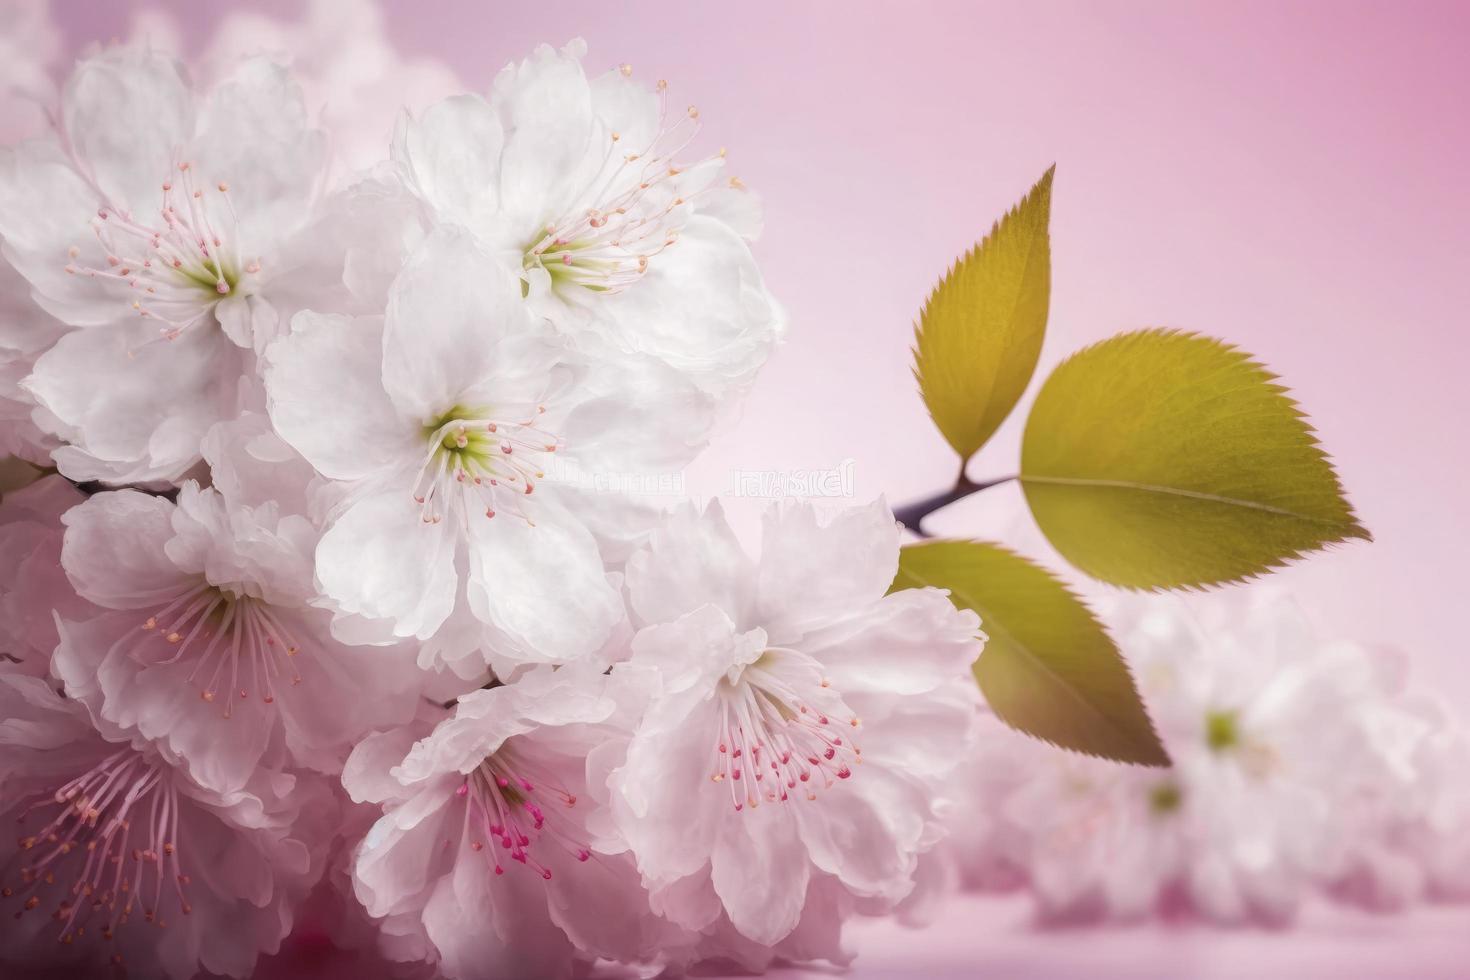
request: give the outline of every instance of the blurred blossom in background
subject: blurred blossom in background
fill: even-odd
[[[1058,162],[1051,326],[1040,375],[1066,351],[1123,328],[1165,324],[1227,335],[1281,373],[1310,411],[1377,543],[1331,553],[1278,575],[1272,587],[1201,597],[1122,596],[1079,581],[1125,650],[1176,766],[1162,773],[1066,755],[994,725],[955,793],[952,841],[928,857],[905,919],[930,929],[921,942],[890,923],[856,929],[857,976],[1358,976],[1455,977],[1469,974],[1470,866],[1470,760],[1463,731],[1470,695],[1456,622],[1465,545],[1465,310],[1470,308],[1470,134],[1464,110],[1470,9],[1462,4],[1033,5],[994,3],[586,6],[386,5],[360,0],[229,4],[0,1],[1,139],[13,143],[46,125],[40,108],[78,55],[120,38],[180,53],[205,80],[236,56],[262,50],[286,55],[333,137],[332,166],[339,176],[380,160],[398,114],[466,88],[483,90],[500,67],[538,43],[586,37],[591,68],[629,62],[687,92],[730,143],[731,167],[764,197],[766,227],[756,252],[792,327],[735,423],[677,484],[696,496],[724,496],[735,528],[749,535],[770,497],[809,497],[834,508],[884,495],[895,504],[948,484],[951,459],[925,417],[907,367],[912,319],[933,281],[1049,163]],[[978,495],[933,521],[938,533],[1000,538],[1043,560],[1056,556],[1024,519],[1014,485]],[[334,951],[330,908],[260,975],[360,974],[377,966]],[[1024,403],[970,473],[995,477],[1015,455]],[[0,350],[0,376],[25,375],[28,350]],[[3,302],[18,294],[4,265]]]

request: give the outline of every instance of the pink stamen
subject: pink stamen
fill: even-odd
[[[719,690],[719,720],[712,752],[712,782],[728,784],[733,809],[755,808],[762,802],[787,802],[789,790],[805,783],[804,796],[814,801],[818,782],[826,790],[852,775],[851,765],[861,762],[861,750],[830,731],[830,714],[847,710],[810,658],[796,651],[773,647],[742,671],[737,682],[722,681]],[[744,779],[744,767],[738,762],[745,754],[756,761],[753,781]],[[859,727],[859,720],[853,716],[847,721],[853,729]],[[766,769],[773,777],[771,784],[765,783]],[[819,703],[824,711],[812,708]]]

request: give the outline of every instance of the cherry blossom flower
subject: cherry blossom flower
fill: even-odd
[[[144,47],[115,47],[82,61],[66,82],[56,135],[27,141],[0,154],[0,232],[8,259],[30,283],[37,303],[66,324],[87,329],[67,334],[37,360],[25,386],[46,411],[35,418],[71,445],[55,450],[56,463],[73,479],[134,482],[176,479],[198,460],[198,442],[208,425],[235,412],[239,380],[252,372],[253,351],[274,337],[278,316],[296,303],[284,258],[291,235],[309,224],[323,166],[323,136],[308,125],[299,89],[280,67],[265,60],[249,60],[207,92],[194,91],[181,65]]]
[[[86,976],[114,973],[187,980],[200,972],[248,978],[260,953],[273,953],[292,926],[293,910],[321,874],[324,845],[331,823],[331,799],[317,783],[284,777],[262,783],[269,795],[242,793],[226,798],[205,791],[153,753],[104,739],[89,723],[85,708],[60,696],[39,679],[0,669],[0,815],[16,831],[0,839],[0,962],[29,969],[42,962]]]
[[[437,962],[443,974],[455,980],[517,976],[568,976],[574,960],[604,956],[630,961],[651,958],[664,928],[650,913],[636,873],[627,858],[594,853],[586,825],[585,757],[602,738],[617,705],[604,691],[608,679],[589,665],[534,668],[512,684],[464,695],[450,714],[437,721],[369,736],[353,752],[342,779],[355,800],[382,804],[383,815],[358,846],[353,873],[356,894],[370,914],[383,920],[384,953]]]
[[[716,944],[727,922],[749,947],[776,947],[788,940],[811,954],[841,961],[839,901],[813,908],[808,895],[835,891],[884,908],[909,893],[918,856],[942,836],[935,808],[940,789],[971,743],[980,699],[969,668],[981,650],[977,618],[956,610],[938,590],[912,590],[885,595],[896,571],[898,532],[886,505],[844,511],[824,526],[808,504],[771,511],[766,521],[760,558],[753,561],[740,550],[718,506],[681,509],[628,564],[627,585],[640,630],[632,640],[632,657],[613,672],[648,675],[653,692],[631,736],[608,766],[612,822],[638,862],[656,911]]]
[[[703,126],[696,106],[674,106],[663,80],[652,91],[633,80],[627,64],[589,81],[581,68],[586,44],[575,40],[560,51],[542,45],[524,62],[507,66],[497,77],[488,96],[456,95],[403,120],[394,141],[392,157],[439,219],[465,225],[520,269],[533,304],[585,346],[642,352],[660,358],[714,394],[747,387],[784,328],[784,316],[766,290],[745,240],[759,228],[758,206],[737,178],[722,178],[724,150],[694,162],[682,158]]]
[[[412,637],[422,640],[420,665],[447,663],[468,678],[485,672],[486,648],[512,661],[569,661],[598,649],[622,615],[622,603],[608,580],[595,534],[617,537],[626,512],[584,476],[669,471],[686,463],[699,446],[710,409],[706,398],[671,370],[651,360],[594,360],[577,356],[537,325],[520,295],[519,280],[464,231],[443,226],[432,233],[395,281],[384,319],[297,315],[291,336],[271,348],[265,374],[274,427],[324,476],[349,486],[316,553],[316,582],[337,614],[336,633],[353,643]]]
[[[222,793],[243,787],[260,767],[279,768],[289,763],[326,772],[338,772],[352,745],[368,730],[412,718],[418,694],[411,659],[399,651],[343,647],[328,636],[328,615],[307,604],[315,594],[310,560],[318,532],[303,516],[280,514],[272,503],[254,508],[231,506],[221,493],[187,481],[176,503],[131,490],[102,493],[66,513],[61,562],[79,593],[102,609],[84,619],[62,619],[53,669],[70,695],[86,703],[101,722],[148,742],[202,785]]]

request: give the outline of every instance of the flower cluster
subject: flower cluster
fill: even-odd
[[[900,532],[882,502],[822,520],[806,505],[771,510],[754,557],[739,545],[718,505],[665,507],[620,489],[638,475],[673,473],[690,461],[748,388],[785,326],[749,251],[760,208],[718,153],[700,152],[701,114],[623,65],[589,77],[576,41],[504,68],[488,90],[405,110],[379,138],[385,159],[363,161],[359,134],[336,140],[308,87],[274,57],[212,55],[200,78],[149,44],[115,44],[82,60],[61,87],[51,127],[0,154],[0,234],[4,247],[0,387],[4,449],[55,471],[0,502],[0,814],[17,829],[0,847],[0,963],[147,976],[247,975],[293,931],[306,901],[335,908],[382,957],[451,978],[559,976],[602,958],[664,968],[718,957],[757,970],[776,959],[845,961],[844,920],[893,908],[910,894],[921,857],[938,843],[948,782],[977,734],[979,621],[932,588],[891,594]]]
[[[1404,660],[1389,650],[1316,639],[1301,612],[1283,597],[1270,595],[1250,601],[1198,598],[1166,604],[1119,600],[1112,617],[1139,673],[1140,685],[1174,762],[1171,770],[1146,770],[1053,751],[1004,730],[989,732],[964,773],[966,807],[929,882],[941,888],[948,869],[971,889],[1028,886],[1043,921],[1068,922],[1187,916],[1224,924],[1286,922],[1314,896],[1390,911],[1424,900],[1470,901],[1470,740],[1431,699],[1408,687]]]

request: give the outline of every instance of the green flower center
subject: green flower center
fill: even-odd
[[[1205,720],[1205,733],[1206,743],[1212,751],[1221,752],[1234,748],[1240,741],[1240,734],[1236,712],[1231,711],[1214,711],[1207,714]]]
[[[1149,805],[1152,812],[1159,815],[1165,815],[1175,813],[1181,808],[1183,801],[1183,792],[1177,784],[1170,782],[1164,782],[1153,787],[1149,795]]]
[[[197,181],[191,164],[185,161],[161,183],[162,203],[155,217],[144,218],[107,200],[98,208],[92,230],[105,255],[105,263],[90,267],[80,261],[82,250],[74,245],[68,251],[70,260],[64,270],[70,274],[109,281],[125,286],[129,303],[136,315],[159,322],[161,338],[171,340],[193,326],[212,322],[215,303],[247,286],[246,278],[261,271],[258,262],[241,254],[237,218],[226,181],[209,186]]]
[[[544,476],[544,457],[559,450],[560,440],[539,427],[544,407],[536,404],[519,413],[510,408],[458,404],[424,422],[422,429],[426,453],[414,482],[414,497],[425,523],[437,524],[451,511],[461,517],[480,510],[489,519],[506,507],[534,525],[523,502]]]

